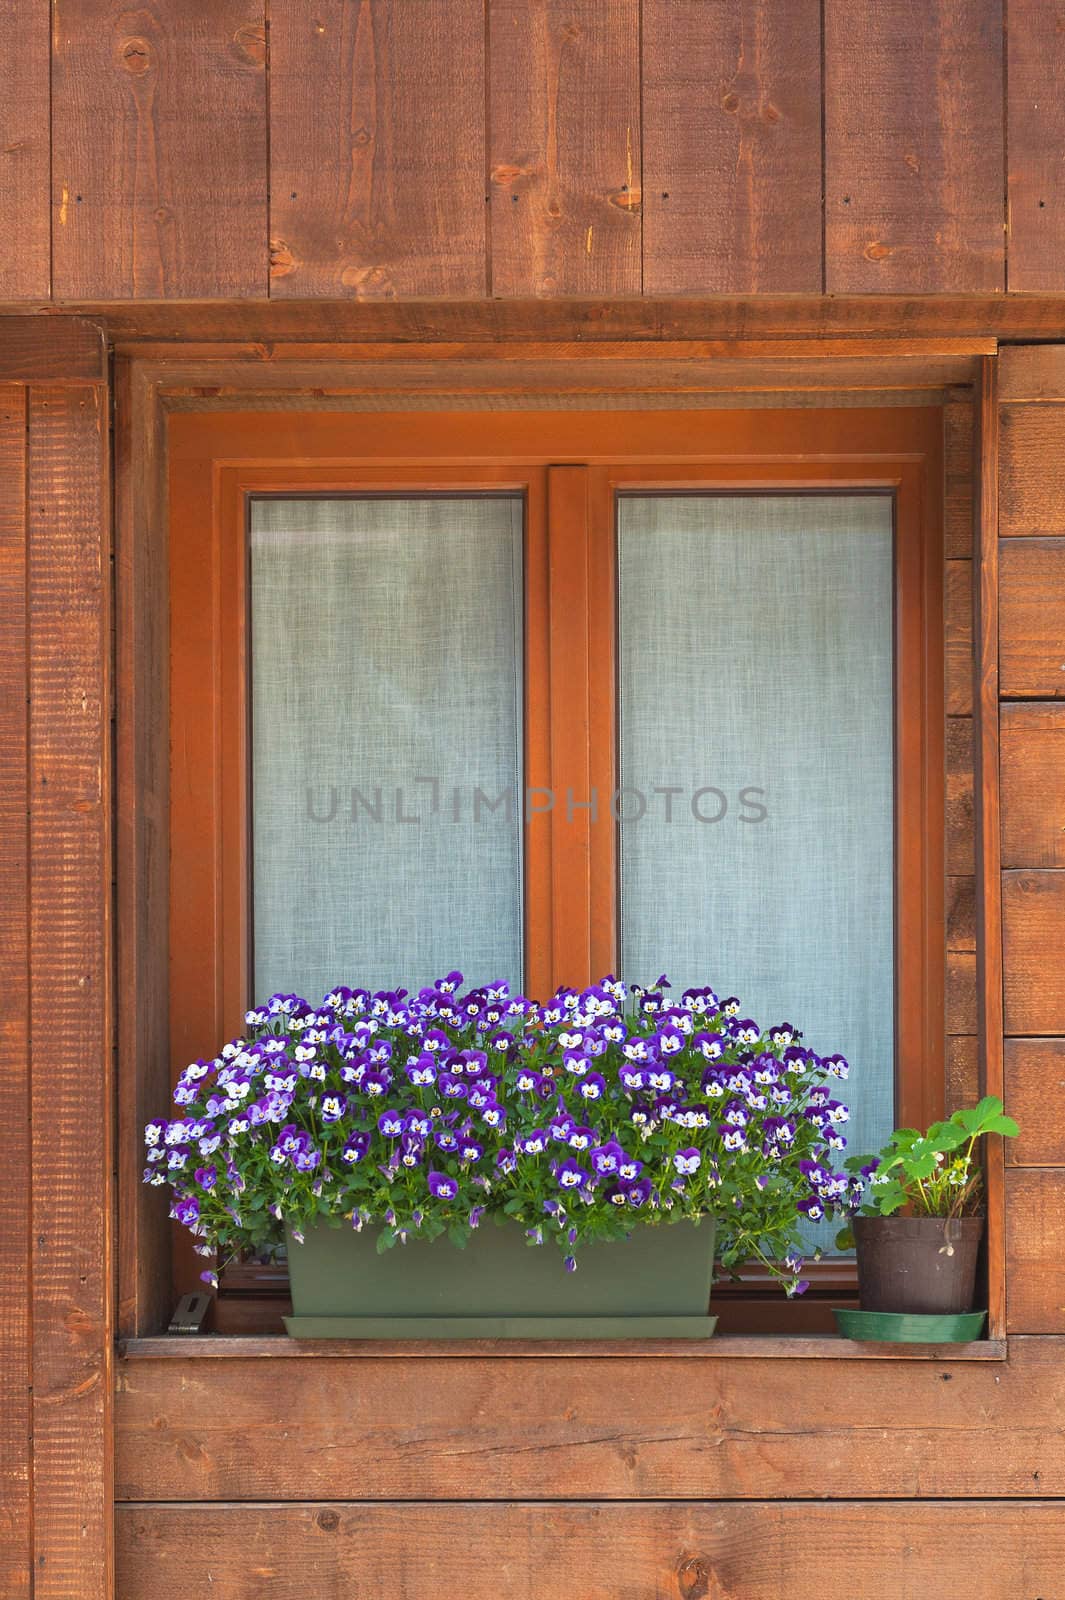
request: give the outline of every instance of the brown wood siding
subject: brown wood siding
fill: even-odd
[[[1059,1266],[1065,1217],[1065,1101],[1065,737],[1065,634],[1065,484],[1060,467],[1065,438],[1065,346],[1007,348],[1001,356],[1000,605],[1001,719],[1000,739],[1004,1076],[1007,1107],[1021,1122],[1022,1136],[1007,1151],[1006,1191],[1008,1328],[1034,1332],[1065,1332],[1065,1276]]]
[[[3,1280],[0,1355],[5,1381],[0,1433],[4,1513],[0,1552],[0,1585],[5,1595],[104,1600],[111,1592],[112,1403],[111,1232],[112,1092],[110,1018],[110,604],[106,392],[103,341],[96,332],[93,364],[88,329],[73,327],[53,341],[45,323],[13,325],[7,365],[25,380],[0,387],[0,949],[0,1119],[4,1128],[0,1157],[0,1274]],[[53,379],[57,354],[66,352],[73,381]]]
[[[448,1593],[470,1600],[496,1600],[500,1593],[535,1594],[538,1600],[727,1600],[820,1600],[827,1593],[881,1600],[889,1596],[964,1595],[969,1600],[1054,1596],[1065,1557],[1065,1506],[1030,1501],[1010,1507],[954,1502],[895,1505],[882,1503],[810,1504],[604,1504],[586,1501],[561,1505],[518,1503],[504,1506],[448,1505],[139,1506],[120,1509],[117,1518],[123,1600],[146,1600],[184,1584],[217,1600],[246,1600],[252,1593],[280,1600],[361,1593],[417,1600]]]
[[[157,1],[132,10],[111,0],[84,0],[78,5],[57,7],[52,51],[52,247],[55,298],[68,300],[137,297],[151,299],[265,295],[267,282],[267,148],[264,9],[261,0],[189,0],[177,7]]]
[[[633,295],[641,292],[640,0],[488,0],[490,58],[488,91],[490,239],[490,293],[499,296],[584,295]]]
[[[55,7],[23,0],[0,23],[0,301],[174,299],[571,295],[1065,291],[1065,128],[1056,93],[1065,65],[1065,34],[1043,0],[823,0],[521,0],[291,0],[266,19],[263,0],[154,0],[134,11],[114,0]]]

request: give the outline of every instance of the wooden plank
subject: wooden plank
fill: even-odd
[[[103,1600],[112,1593],[111,1514],[111,1206],[110,1199],[112,1098],[109,925],[111,870],[109,847],[109,638],[106,443],[106,394],[102,389],[38,388],[30,390],[28,496],[30,871],[30,1033],[32,1040],[32,1227],[34,1586],[35,1600]]]
[[[979,1042],[977,1036],[954,1036],[947,1039],[945,1108],[947,1116],[963,1107],[975,1105],[979,1098]]]
[[[482,0],[295,0],[272,15],[270,91],[271,295],[281,297],[475,296],[485,294],[485,27]]]
[[[491,292],[496,296],[641,293],[640,0],[489,0],[489,166]]]
[[[1065,531],[1065,404],[1004,404],[1001,414],[1002,466],[1000,516],[1001,536],[1061,536]],[[1061,347],[1053,347],[1057,365],[1062,365]]]
[[[1065,697],[1065,537],[1057,538],[1007,539],[1001,540],[999,601],[1001,690],[1003,697],[1052,698]]]
[[[973,721],[968,717],[947,717],[945,734],[946,790],[946,865],[948,874],[966,875],[974,870],[975,844]]]
[[[1065,1096],[1065,1039],[1010,1039],[1005,1042],[1005,1099],[1008,1112],[1019,1122],[1019,1137],[1006,1142],[1005,1155],[1007,1165],[1030,1167],[1065,1166],[1065,1120],[1060,1113]]]
[[[1065,401],[1065,352],[1060,342],[1034,344],[1011,343],[1000,351],[1000,398],[1003,405],[1016,402]],[[1009,300],[1008,304],[1020,304]]]
[[[973,432],[973,408],[970,400],[952,402],[944,407],[944,532],[945,554],[948,559],[972,558],[974,545],[974,517],[973,494],[974,477]]]
[[[28,915],[29,881],[28,863],[26,580],[26,391],[19,386],[0,387],[0,750],[0,993],[0,1126],[4,1131],[0,1157],[0,1369],[5,1374],[4,1404],[0,1412],[0,1499],[5,1507],[0,1532],[0,1590],[14,1599],[29,1595],[32,1544],[30,1396],[32,1383],[30,1306],[29,1302],[30,1138]]]
[[[1057,1593],[1065,1548],[1065,1507],[1050,1502],[1000,1506],[959,1502],[897,1505],[852,1502],[838,1505],[609,1504],[581,1502],[564,1505],[518,1503],[506,1506],[393,1504],[374,1507],[325,1503],[290,1506],[136,1506],[118,1511],[122,1600],[140,1600],[187,1585],[218,1600],[301,1600],[309,1593],[387,1595],[402,1600],[452,1593],[470,1600],[496,1600],[502,1589],[534,1594],[542,1600],[641,1600],[650,1596],[701,1600],[820,1600],[829,1592],[861,1597],[932,1594],[944,1600],[1002,1600],[1006,1595],[1049,1596]]]
[[[267,289],[267,161],[264,0],[218,0],[177,10],[155,0],[131,10],[120,0],[84,0],[76,6],[58,6],[53,33],[52,188],[54,295],[59,299],[143,297],[152,299],[266,295]]]
[[[1000,501],[998,372],[996,359],[985,358],[976,392],[975,431],[978,480],[976,509],[974,595],[974,667],[976,838],[976,900],[977,910],[976,971],[977,1031],[979,1038],[979,1084],[981,1094],[1002,1096],[1003,972],[999,775],[1000,616],[999,604],[1000,546],[998,517]],[[1002,1140],[990,1139],[985,1142],[985,1176],[987,1223],[985,1252],[989,1334],[1001,1337],[1006,1327],[1006,1254]]]
[[[50,6],[47,0],[21,0],[0,9],[0,300],[43,299],[50,295],[51,255],[49,187],[50,181]]]
[[[1065,136],[1065,124],[1060,95],[1060,82],[1065,59],[1065,36],[1062,31],[1060,10],[1043,0],[1008,0],[1007,54],[1008,248],[1008,289],[1020,291],[1061,290],[1063,283],[1062,257],[1065,252],[1065,191],[1060,154]]]
[[[975,952],[976,936],[975,878],[973,874],[947,876],[946,885],[947,948],[952,951]]]
[[[170,1289],[171,1230],[166,1193],[142,1183],[143,1124],[165,1112],[170,1100],[168,886],[169,842],[168,796],[169,764],[167,549],[159,465],[165,451],[164,424],[145,374],[121,358],[115,365],[115,457],[116,945],[118,1012],[117,1178],[119,1214],[117,1327],[122,1335],[165,1328],[173,1305]]]
[[[1003,704],[1001,716],[1002,857],[1005,868],[1065,868],[1065,703]]]
[[[103,329],[99,324],[80,317],[58,314],[6,316],[0,322],[0,382],[104,382],[107,377],[107,349]]]
[[[1009,1333],[1059,1333],[1065,1330],[1065,1171],[1058,1169],[1028,1169],[1013,1167],[1006,1172],[1006,1239],[1008,1270],[1007,1325]]]
[[[710,1340],[642,1339],[628,1340],[469,1340],[465,1341],[325,1340],[303,1341],[259,1330],[230,1336],[214,1333],[186,1337],[159,1335],[120,1340],[119,1357],[135,1364],[144,1360],[180,1361],[318,1360],[330,1357],[359,1362],[367,1360],[467,1360],[472,1356],[480,1362],[521,1359],[550,1360],[577,1356],[596,1359],[689,1361],[711,1357],[715,1360],[860,1361],[1005,1361],[1007,1341],[982,1339],[959,1345],[908,1344],[902,1353],[897,1344],[856,1342],[822,1333],[715,1335]],[[284,1307],[284,1298],[274,1302]]]
[[[947,954],[946,971],[946,1030],[949,1035],[976,1034],[978,1027],[977,960],[975,952],[949,950]]]
[[[246,340],[270,343],[280,340],[419,342],[430,340],[578,340],[583,343],[638,338],[654,340],[757,337],[782,339],[854,336],[910,340],[919,348],[930,339],[960,337],[984,340],[1062,337],[1063,310],[1061,296],[942,295],[934,299],[918,296],[773,296],[604,298],[360,302],[201,300],[181,305],[89,299],[79,307],[85,315],[104,318],[116,341]]]
[[[821,188],[821,18],[817,0],[643,0],[644,237],[644,288],[646,293],[819,293],[822,287]]]
[[[1065,873],[1050,871],[1009,871],[1002,874],[1002,901],[1005,1031],[1010,1036],[1065,1034],[1065,878]]]
[[[724,396],[781,396],[776,405],[786,407],[797,392],[816,393],[826,407],[845,391],[855,391],[868,407],[872,397],[891,404],[898,389],[909,405],[935,404],[958,373],[954,359],[912,363],[908,358],[877,364],[859,355],[826,362],[814,357],[804,360],[697,359],[655,354],[634,360],[597,359],[592,353],[554,352],[520,361],[509,358],[434,359],[431,355],[408,360],[350,360],[344,352],[291,351],[285,360],[239,359],[228,364],[203,354],[202,346],[193,365],[203,374],[202,383],[217,393],[220,386],[290,396],[294,391],[309,390],[318,398],[344,394],[378,399],[393,394],[411,402],[422,396],[506,395],[527,404],[530,394],[612,396],[625,405],[633,394]],[[178,387],[187,368],[170,373],[172,387]],[[926,383],[938,392],[927,397],[916,392]]]
[[[826,0],[824,19],[825,79],[825,287],[828,293],[986,291],[1004,288],[1004,151],[1001,0],[930,0],[917,11],[911,0]]]
[[[973,631],[972,560],[948,560],[945,564],[945,668],[946,709],[949,715],[971,716],[973,711]]]
[[[455,1499],[457,1489],[486,1501],[532,1497],[579,1498],[593,1482],[600,1499],[666,1498],[760,1499],[808,1493],[813,1481],[821,1499],[998,1496],[1065,1493],[1065,1464],[1058,1423],[1065,1397],[1061,1342],[1011,1351],[1009,1362],[898,1359],[837,1361],[822,1348],[832,1340],[748,1340],[708,1341],[755,1350],[748,1360],[724,1356],[623,1356],[511,1357],[496,1346],[492,1358],[353,1356],[334,1343],[332,1355],[208,1360],[135,1358],[120,1363],[116,1401],[116,1495],[119,1500]],[[758,1345],[818,1346],[811,1359],[760,1357]],[[944,1432],[957,1447],[943,1452]]]

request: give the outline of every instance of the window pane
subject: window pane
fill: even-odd
[[[712,982],[720,995],[735,994],[760,1025],[793,1022],[814,1050],[846,1054],[854,1075],[842,1089],[852,1108],[850,1152],[877,1149],[893,1125],[894,1057],[893,507],[889,496],[627,496],[619,502],[620,782],[648,797],[646,816],[620,825],[621,961],[625,977],[646,983],[665,970],[678,993],[689,984]],[[634,816],[640,805],[633,795],[622,812]]]
[[[334,983],[416,988],[458,966],[471,980],[505,979],[518,986],[522,976],[522,876],[518,792],[522,784],[522,503],[519,496],[253,500],[251,516],[251,725],[254,988],[259,1000],[281,988],[316,998]]]

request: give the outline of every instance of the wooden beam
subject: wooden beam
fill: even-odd
[[[977,1030],[980,1041],[980,1081],[983,1094],[1003,1095],[1003,975],[999,787],[999,548],[998,525],[999,479],[997,363],[988,357],[983,364],[976,408],[976,570],[973,583],[975,650],[974,654],[976,869],[977,916],[976,931]],[[1004,1333],[1006,1310],[1003,1155],[1001,1138],[986,1140],[987,1256],[989,1331],[993,1337]]]
[[[107,352],[104,332],[99,323],[77,316],[26,315],[4,315],[0,320],[0,382],[99,383],[107,379]]]
[[[38,309],[43,317],[73,311],[103,320],[116,345],[151,340],[374,342],[414,342],[507,340],[595,342],[635,339],[687,341],[701,339],[768,338],[786,340],[848,336],[913,339],[961,337],[1020,341],[1062,338],[1065,333],[1065,294],[1013,297],[994,294],[886,295],[766,295],[743,296],[520,299],[412,299],[370,303],[359,299],[122,301],[99,299]],[[25,304],[0,302],[0,312],[26,312]]]

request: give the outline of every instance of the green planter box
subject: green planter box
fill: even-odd
[[[710,1222],[638,1227],[628,1239],[582,1248],[576,1273],[567,1273],[556,1244],[528,1247],[521,1227],[485,1220],[462,1251],[445,1240],[411,1242],[377,1254],[377,1230],[321,1226],[308,1231],[303,1245],[289,1239],[288,1249],[294,1313],[285,1323],[290,1335],[303,1338],[573,1338],[708,1337],[716,1321],[708,1315],[713,1267],[714,1229]]]

